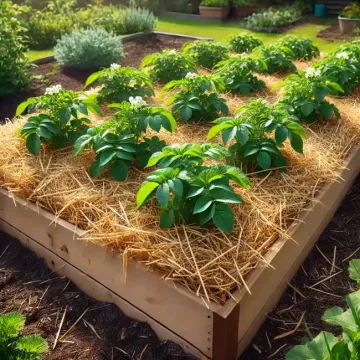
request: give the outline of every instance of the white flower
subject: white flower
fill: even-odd
[[[198,75],[196,73],[188,72],[185,77],[187,79],[193,79],[197,77]]]
[[[320,69],[316,69],[311,67],[307,69],[305,77],[306,76],[308,78],[314,77],[318,77],[321,76],[321,72]]]
[[[169,51],[169,54],[173,54],[171,55],[176,54],[177,54],[177,51],[174,49],[173,49]]]
[[[349,59],[349,54],[347,52],[343,51],[341,52],[337,54],[336,53],[336,58],[341,59],[347,59],[345,60]]]
[[[46,88],[45,93],[45,95],[53,95],[59,93],[62,88],[63,87],[59,84],[51,87]]]
[[[136,109],[147,105],[146,100],[145,102],[141,96],[137,96],[134,98],[135,97],[130,97],[129,100],[130,103],[134,109]]]
[[[110,69],[113,71],[118,69],[121,68],[121,65],[117,64],[118,63],[114,63],[110,65]]]

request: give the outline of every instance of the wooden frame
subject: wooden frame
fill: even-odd
[[[266,260],[274,267],[264,267],[253,271],[247,279],[252,296],[244,289],[234,292],[234,297],[223,306],[215,304],[206,305],[183,286],[162,280],[156,273],[150,272],[142,265],[134,262],[128,262],[125,273],[122,257],[108,252],[98,245],[79,240],[82,231],[63,220],[54,221],[54,215],[10,194],[5,190],[0,188],[0,228],[15,237],[45,260],[49,267],[63,276],[67,276],[87,294],[99,300],[113,302],[127,315],[141,321],[147,321],[161,339],[169,339],[179,343],[187,351],[202,359],[227,360],[235,360],[247,347],[265,319],[286,288],[288,283],[294,275],[329,222],[360,171],[360,147],[357,147],[347,159],[347,167],[341,172],[338,180],[326,186],[317,197],[301,215],[299,221],[291,225],[288,231],[294,241],[279,238],[266,255]]]

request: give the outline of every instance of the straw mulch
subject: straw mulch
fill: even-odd
[[[27,153],[24,141],[17,134],[25,119],[19,119],[0,127],[0,137],[5,140],[0,145],[0,185],[8,189],[14,194],[33,202],[84,230],[84,239],[98,243],[122,254],[125,262],[131,259],[144,263],[161,274],[165,280],[173,280],[186,286],[206,301],[210,300],[223,304],[237,288],[246,286],[246,277],[252,269],[268,265],[263,257],[279,236],[284,236],[286,230],[327,182],[338,180],[338,174],[344,168],[347,155],[360,140],[360,96],[354,96],[346,99],[330,99],[338,105],[343,117],[341,121],[332,120],[307,127],[308,137],[305,143],[303,156],[285,147],[285,152],[290,164],[287,173],[275,172],[267,175],[259,174],[248,174],[253,185],[249,191],[235,185],[235,190],[245,199],[245,206],[233,206],[236,217],[236,222],[232,235],[227,235],[213,227],[208,229],[181,225],[169,230],[159,229],[159,211],[154,202],[140,210],[136,210],[136,192],[150,171],[143,171],[133,168],[126,182],[120,183],[112,180],[105,174],[96,179],[89,177],[88,169],[95,156],[90,151],[74,158],[71,147],[57,152],[43,147],[38,158]],[[159,134],[169,143],[204,143],[210,125],[180,125],[176,134]],[[231,110],[249,101],[249,97],[227,96]],[[277,95],[270,90],[261,94],[273,102]],[[279,80],[274,77],[263,76],[269,87]]]

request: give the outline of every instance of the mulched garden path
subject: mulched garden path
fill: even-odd
[[[86,71],[62,68],[55,60],[51,62],[34,67],[33,73],[35,77],[32,82],[29,91],[21,92],[0,98],[0,122],[2,122],[7,118],[11,119],[15,116],[15,112],[18,105],[29,97],[36,97],[44,94],[46,88],[52,85],[61,84],[63,88],[78,91],[83,90],[84,83],[89,75],[98,69],[91,71]],[[168,36],[156,35],[150,42],[148,39],[141,41],[140,39],[138,42],[132,41],[124,44],[124,48],[125,58],[119,63],[123,66],[139,67],[143,58],[147,55],[166,49],[180,49],[184,43],[191,41],[185,38],[173,38]]]
[[[88,297],[66,278],[61,278],[49,270],[45,264],[31,251],[25,248],[16,240],[5,234],[0,232],[0,313],[17,311],[26,316],[26,326],[23,335],[39,334],[47,340],[51,350],[44,356],[44,360],[127,360],[131,359],[154,360],[172,360],[195,359],[184,353],[180,346],[170,341],[160,342],[155,334],[147,323],[138,322],[123,315],[115,305],[98,302]],[[61,328],[61,334],[54,350],[52,349],[58,331],[66,308],[65,319]],[[83,317],[66,336],[62,337],[75,323],[83,314]]]
[[[330,326],[321,320],[323,313],[331,307],[336,306],[346,307],[344,296],[356,290],[356,284],[348,278],[348,262],[354,258],[360,258],[360,176],[348,194],[331,222],[301,268],[291,282],[293,288],[289,287],[272,313],[268,314],[267,320],[247,350],[239,360],[263,360],[268,359],[283,360],[291,347],[301,344],[301,339],[309,335],[316,336],[320,331],[324,330],[339,334],[339,328]],[[303,320],[295,333],[278,340],[273,339],[295,329],[303,315]],[[328,279],[329,275],[334,277]]]

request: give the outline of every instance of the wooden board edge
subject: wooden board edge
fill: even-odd
[[[283,294],[292,278],[295,276],[299,268],[311,251],[321,234],[333,217],[342,201],[350,189],[360,171],[356,171],[351,176],[346,183],[341,192],[340,197],[339,195],[332,207],[319,225],[316,232],[313,233],[309,238],[309,240],[301,252],[301,255],[296,258],[292,265],[282,278],[277,286],[272,293],[270,297],[267,298],[265,303],[261,310],[254,319],[252,323],[238,340],[238,351],[237,356],[240,356],[245,349],[250,345],[251,341],[257,333],[266,319],[266,315],[273,309]],[[251,298],[247,298],[248,302]],[[239,305],[241,306],[241,301]]]
[[[170,340],[182,346],[185,351],[197,357],[202,360],[206,360],[211,359],[199,349],[148,315],[125,300],[121,298],[116,294],[98,282],[67,262],[14,227],[0,218],[0,230],[3,231],[17,239],[26,247],[32,250],[45,262],[50,269],[60,275],[68,278],[72,281],[85,293],[89,296],[97,300],[112,303],[119,307],[124,314],[138,321],[147,322],[158,336],[160,340]]]
[[[350,154],[347,158],[345,167],[338,176],[338,180],[328,184],[321,190],[315,198],[301,213],[298,220],[294,221],[288,228],[288,235],[293,236],[300,225],[309,217],[311,217],[311,213],[318,204],[321,203],[321,199],[329,193],[329,189],[335,184],[340,182],[344,184],[345,189],[350,182],[349,189],[360,171],[360,146],[357,146]],[[233,295],[232,299],[230,299],[224,304],[220,310],[214,310],[217,314],[225,318],[229,316],[238,303],[241,303],[242,299],[247,295],[247,291],[244,289],[238,289]],[[276,257],[288,240],[284,240],[283,238],[279,238],[271,247],[265,256],[266,261],[269,263]],[[264,267],[255,270],[249,275],[248,280],[250,283],[250,291],[251,289],[251,285],[255,283],[261,276],[263,272],[268,269]]]

